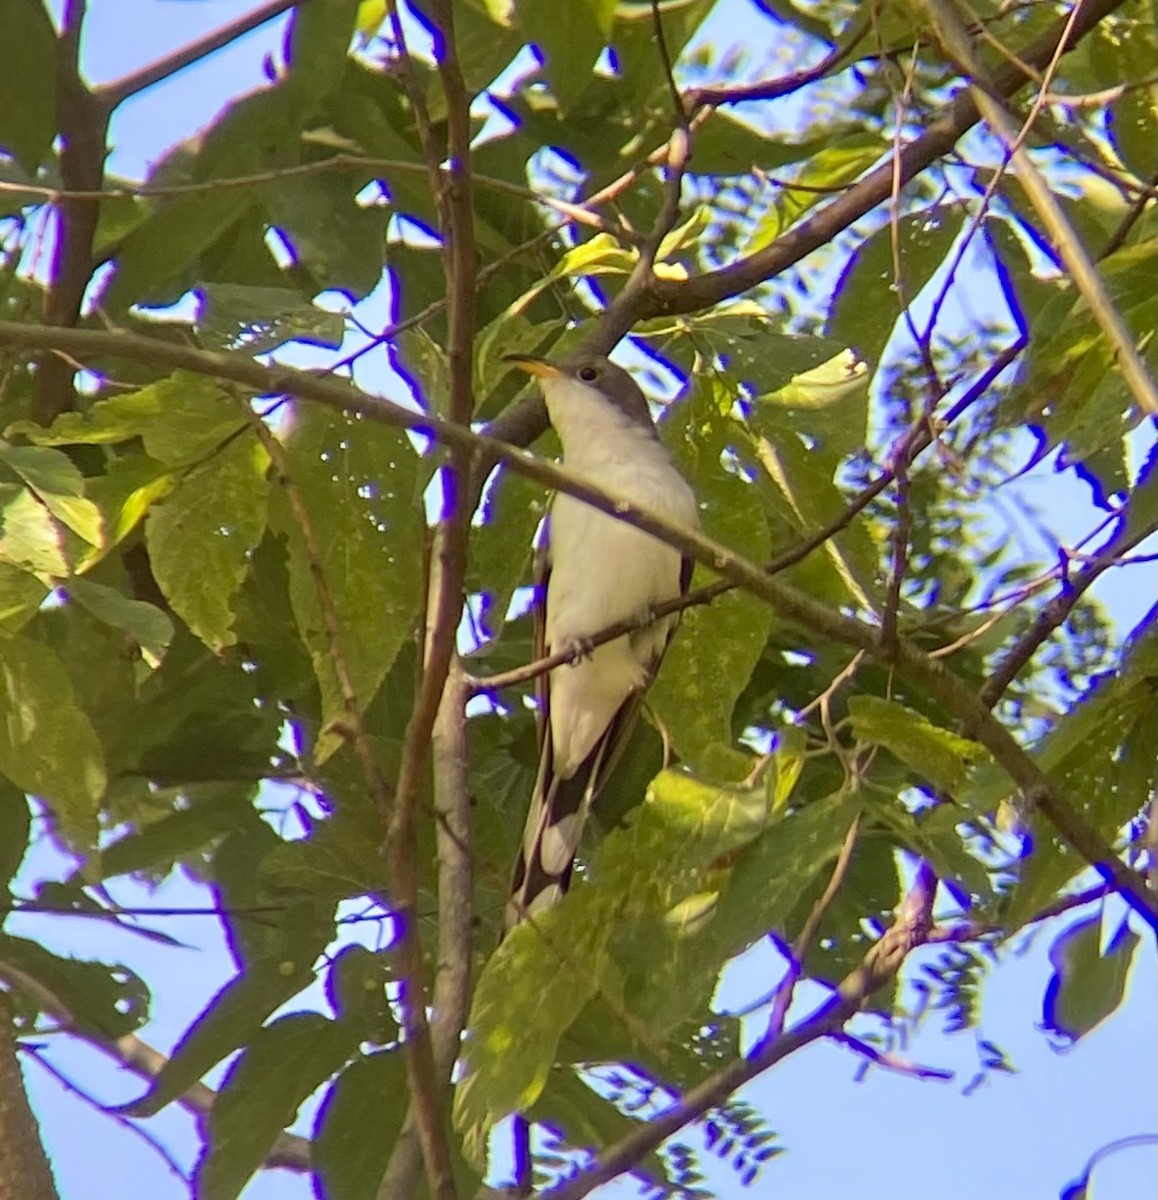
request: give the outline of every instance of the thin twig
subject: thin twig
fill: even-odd
[[[217,29],[167,54],[156,60],[96,89],[96,95],[110,111],[135,94],[164,80],[244,36],[248,33],[294,7],[303,4],[307,0],[269,0],[265,4]]]
[[[1128,506],[1120,518],[1119,531],[1104,548],[1073,576],[1063,579],[1060,592],[1040,610],[1029,628],[1006,652],[981,690],[979,700],[988,707],[994,706],[1041,646],[1065,621],[1082,596],[1106,570],[1117,565],[1122,556],[1152,535],[1158,528],[1158,520],[1150,520],[1134,530],[1129,529]]]
[[[774,79],[739,85],[695,87],[683,93],[683,104],[688,112],[703,106],[718,106],[777,99],[796,92],[825,77],[850,54],[864,37],[869,27],[868,19],[864,15],[854,18],[845,36],[814,66]]]
[[[943,1068],[926,1067],[900,1058],[893,1053],[880,1050],[863,1040],[842,1030],[831,1034],[830,1039],[849,1048],[882,1068],[919,1079],[933,1079],[943,1081],[948,1081],[954,1079],[954,1072]]]
[[[165,1146],[141,1124],[106,1106],[54,1065],[48,1057],[35,1047],[26,1045],[21,1049],[29,1057],[67,1092],[76,1097],[100,1114],[109,1118],[130,1133],[140,1139],[161,1158],[171,1173],[185,1184],[190,1183],[189,1176]]]
[[[38,980],[0,958],[0,979],[32,996],[41,1011],[55,1020],[61,1028],[76,1035],[124,1068],[150,1082],[156,1078],[168,1062],[167,1057],[132,1033],[116,1038],[104,1036],[90,1026],[81,1026],[68,1006],[53,992]],[[310,1147],[307,1138],[282,1132],[265,1164],[304,1173],[310,1169]],[[216,1099],[216,1092],[198,1081],[176,1098],[176,1103],[195,1118],[200,1125],[208,1115]]]
[[[894,185],[894,169],[891,159],[878,166],[844,194],[761,249],[722,268],[685,280],[657,279],[636,319],[691,312],[714,306],[778,275],[813,251],[828,244],[854,222],[888,198]],[[942,156],[981,118],[972,94],[966,88],[947,106],[942,116],[932,121],[923,133],[900,151],[899,181],[904,185]],[[1068,51],[1106,16],[1120,6],[1125,0],[1085,0],[1068,31],[1065,19],[1020,51],[1019,58],[1037,68],[1051,61],[1061,45]],[[994,72],[993,87],[999,95],[1010,96],[1029,81],[1023,69],[1009,62]],[[614,342],[632,326],[614,323],[601,332]]]

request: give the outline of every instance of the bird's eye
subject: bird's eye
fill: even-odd
[[[586,366],[581,368],[577,372],[577,376],[581,381],[588,382],[594,382],[598,377],[598,372],[594,367]]]

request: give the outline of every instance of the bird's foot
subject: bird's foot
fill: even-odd
[[[594,642],[590,637],[582,636],[567,638],[563,648],[566,652],[569,664],[574,665],[579,662],[590,658],[594,650]]]

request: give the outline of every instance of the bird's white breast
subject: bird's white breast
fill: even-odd
[[[554,500],[550,520],[551,577],[547,595],[546,636],[548,650],[560,648],[680,594],[681,554],[657,539],[562,492]],[[652,512],[694,529],[698,522],[695,496],[651,431],[638,426],[600,395],[570,379],[544,389],[551,418],[563,445],[566,467]],[[604,644],[578,663],[553,672],[551,680],[552,728],[558,767],[564,775],[581,762],[627,696],[646,682],[647,669],[665,645],[671,621],[659,621],[645,633]]]

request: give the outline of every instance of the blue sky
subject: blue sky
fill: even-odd
[[[984,1033],[1008,1052],[1019,1073],[994,1077],[971,1097],[961,1094],[977,1063],[973,1032],[943,1038],[938,1020],[931,1020],[909,1051],[914,1061],[958,1070],[952,1083],[923,1082],[875,1070],[859,1085],[852,1082],[859,1061],[846,1051],[823,1043],[798,1054],[750,1086],[745,1095],[763,1111],[789,1152],[772,1163],[752,1192],[812,1200],[848,1195],[863,1200],[962,1200],[979,1196],[1028,1200],[1054,1198],[1100,1145],[1125,1135],[1153,1131],[1158,1120],[1154,1075],[1158,989],[1153,950],[1147,939],[1139,951],[1125,1007],[1112,1019],[1067,1054],[1055,1051],[1035,1026],[1050,969],[1045,956],[1055,924],[1021,958],[1008,955],[985,992]],[[29,1064],[26,1069],[63,1198],[176,1200],[186,1192],[153,1151]],[[16,920],[9,927],[81,956],[122,958],[156,984],[154,1014],[141,1036],[167,1050],[226,977],[229,962],[211,918],[184,917],[167,925],[190,949],[135,943],[85,922]],[[169,144],[206,124],[229,98],[261,82],[263,57],[281,43],[278,21],[125,105],[114,122],[112,170],[136,179]],[[92,0],[84,52],[85,72],[94,83],[115,78],[251,8],[222,0]],[[1084,531],[1097,522],[1081,487],[1045,469],[1017,485],[1063,536]],[[140,1094],[140,1082],[91,1050],[51,1043],[52,1060],[110,1105]],[[1096,1172],[1091,1196],[1147,1200],[1156,1190],[1153,1148],[1113,1155]],[[1099,595],[1124,624],[1131,624],[1153,595],[1154,568],[1102,579]],[[197,1153],[189,1117],[170,1111],[148,1121],[148,1128],[188,1167]],[[754,952],[728,978],[729,993],[759,995],[776,981],[772,956]],[[247,1200],[303,1200],[310,1192],[305,1180],[273,1172],[249,1185]],[[121,903],[204,904],[187,884],[176,882],[147,897],[124,884],[111,889]],[[23,878],[34,879],[49,863],[43,850],[27,866]],[[723,1194],[741,1194],[729,1173],[712,1173]],[[820,993],[803,987],[797,1004],[807,1008]],[[621,1185],[604,1194],[628,1195],[632,1190]]]

